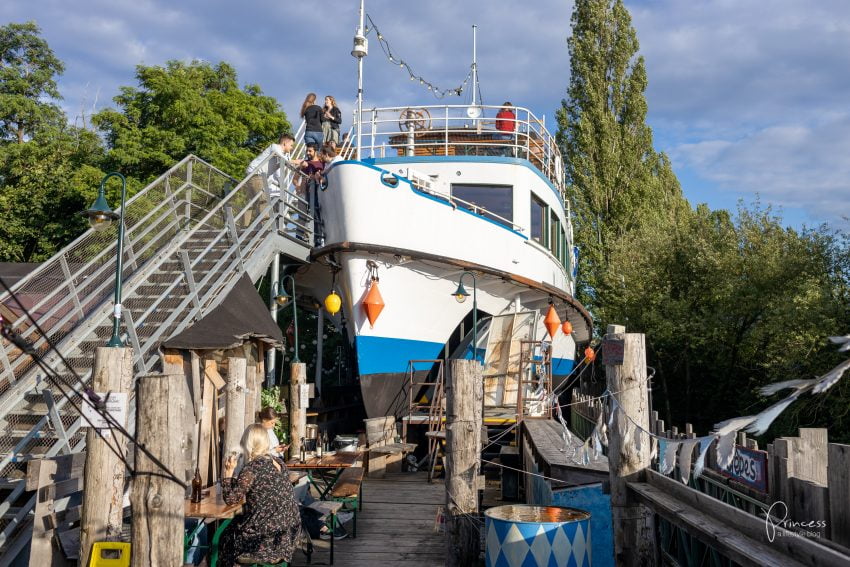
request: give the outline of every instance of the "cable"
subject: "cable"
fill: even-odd
[[[394,55],[388,41],[385,38],[371,18],[369,14],[365,14],[369,24],[366,31],[367,35],[373,30],[375,30],[379,45],[390,63],[397,65],[401,68],[406,70],[409,75],[411,81],[418,81],[420,85],[427,86],[427,88],[436,98],[441,99],[448,96],[460,96],[464,91],[472,75],[472,67],[470,64],[470,70],[463,82],[456,88],[443,89],[438,87],[429,81],[425,80],[422,76],[415,74],[409,64],[398,56]]]
[[[15,302],[21,311],[33,325],[48,346],[48,352],[54,351],[82,388],[79,392],[75,387],[53,369],[44,362],[43,358],[29,342],[14,331],[9,323],[0,315],[0,331],[2,335],[31,357],[36,364],[44,371],[46,376],[80,415],[84,419],[93,427],[91,422],[62,387],[61,383],[80,394],[82,400],[97,412],[106,422],[110,430],[119,432],[135,445],[158,468],[165,472],[168,477],[183,488],[188,488],[187,484],[179,478],[120,424],[110,413],[105,410],[105,402],[81,378],[16,295],[6,283],[4,278],[0,277],[0,284]],[[124,457],[117,453],[115,454],[133,475],[137,474]]]

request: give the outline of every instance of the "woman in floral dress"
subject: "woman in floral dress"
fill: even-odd
[[[235,504],[245,499],[242,513],[236,517],[224,532],[220,541],[219,565],[230,567],[236,565],[237,557],[249,557],[259,562],[272,563],[289,562],[296,547],[301,525],[298,507],[284,462],[280,459],[269,455],[269,436],[261,424],[255,424],[248,427],[243,436],[242,442],[246,463],[237,477],[232,477],[236,467],[236,459],[232,454],[227,460],[224,467],[222,482],[223,498],[227,504]]]

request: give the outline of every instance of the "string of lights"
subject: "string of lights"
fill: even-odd
[[[438,87],[423,77],[415,73],[409,63],[404,60],[400,57],[394,54],[388,41],[368,14],[365,15],[368,21],[366,32],[367,35],[373,31],[375,32],[379,45],[390,63],[397,65],[408,73],[411,81],[418,81],[420,85],[426,87],[436,98],[441,99],[450,96],[461,96],[467,87],[472,75],[472,67],[470,64],[470,69],[466,77],[458,87],[445,89]]]

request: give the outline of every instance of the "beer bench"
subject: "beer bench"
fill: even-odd
[[[362,483],[365,470],[361,467],[353,467],[343,471],[333,489],[331,493],[332,500],[347,505],[347,509],[353,510],[353,538],[356,538],[357,532],[357,518],[358,512],[362,507]]]

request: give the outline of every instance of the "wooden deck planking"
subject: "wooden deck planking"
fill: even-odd
[[[427,483],[426,473],[397,473],[388,475],[383,479],[365,478],[363,484],[363,509],[358,515],[356,540],[351,537],[353,525],[350,521],[346,526],[350,537],[335,541],[334,564],[339,567],[369,566],[376,565],[394,567],[414,563],[419,567],[441,566],[445,564],[445,538],[442,532],[434,532],[434,523],[438,507],[445,503],[445,485],[441,482]],[[329,541],[316,540],[312,564],[327,564],[329,560]],[[306,557],[297,551],[292,562],[293,567],[307,567]]]

